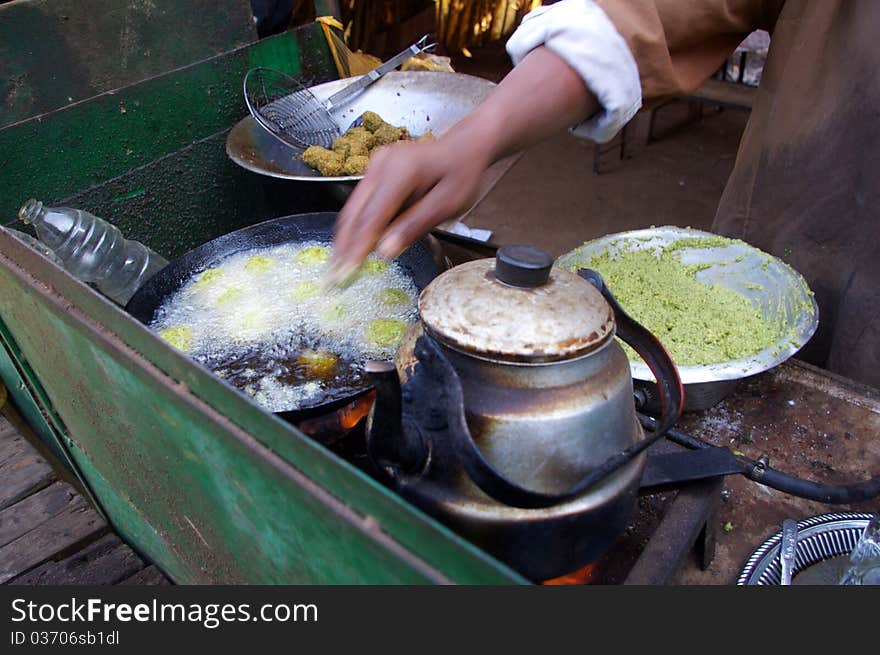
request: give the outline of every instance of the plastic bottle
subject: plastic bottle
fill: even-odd
[[[86,211],[65,207],[46,207],[39,201],[30,198],[19,210],[19,219],[33,226],[40,240],[55,252],[70,273],[81,280],[92,283],[105,295],[123,307],[139,287],[169,262],[142,243],[124,238],[118,228]]]

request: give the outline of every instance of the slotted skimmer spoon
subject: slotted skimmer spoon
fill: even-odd
[[[314,144],[329,148],[336,137],[343,133],[333,118],[331,111],[415,55],[435,47],[435,43],[427,44],[428,34],[417,42],[324,100],[319,100],[309,89],[287,74],[271,68],[259,67],[249,70],[244,79],[244,95],[249,112],[258,123],[287,145],[301,150]],[[359,124],[360,117],[352,125]]]

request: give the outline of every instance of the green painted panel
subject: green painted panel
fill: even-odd
[[[8,390],[11,401],[34,432],[41,440],[60,460],[65,461],[61,445],[36,399],[36,395],[32,392],[30,381],[25,379],[26,374],[16,360],[21,356],[20,352],[8,337],[9,333],[5,325],[0,322],[0,379]]]
[[[320,26],[311,24],[127,87],[102,94],[71,106],[0,129],[0,224],[13,220],[20,205],[29,197],[37,197],[48,203],[57,202],[181,150],[230,128],[247,113],[242,94],[242,79],[252,65],[269,65],[319,81],[335,78],[336,72]],[[120,200],[135,199],[147,192],[143,187],[134,186],[120,192]]]
[[[79,480],[81,489],[103,517],[102,508],[97,500],[91,493],[88,485],[70,456],[69,449],[72,444],[59,417],[54,412],[48,397],[39,379],[25,358],[6,325],[0,319],[0,378],[6,386],[18,411],[37,436],[55,457],[56,462],[66,467],[71,474]]]
[[[39,377],[75,443],[73,456],[116,528],[177,580],[189,582],[420,582],[445,579],[482,585],[524,580],[290,426],[262,410],[218,379],[180,355],[114,306],[7,235],[0,232],[0,313]]]
[[[206,241],[236,229],[278,216],[316,211],[337,211],[342,204],[327,185],[279,180],[247,171],[231,161],[225,153],[225,142],[228,131],[224,131],[149,164],[62,200],[59,204],[85,209],[117,225],[127,237],[142,241],[170,259]]]
[[[349,525],[269,463],[259,459],[240,442],[230,439],[191,409],[178,406],[170,393],[162,394],[128,372],[53,315],[40,332],[55,337],[58,350],[34,354],[39,369],[71,373],[69,362],[58,361],[58,353],[77,352],[79,378],[71,384],[60,376],[46,382],[51,395],[58,399],[74,439],[73,455],[121,534],[145,552],[179,583],[305,583],[318,582],[423,583],[426,579],[389,558],[387,553],[363,535],[353,534]],[[318,557],[304,557],[311,552],[322,554]]]
[[[0,7],[0,126],[7,125],[236,48],[257,40],[249,0],[150,0],[20,0]]]

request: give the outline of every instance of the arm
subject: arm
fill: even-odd
[[[380,255],[392,258],[429,229],[467,209],[476,197],[481,173],[497,159],[538,142],[567,127],[578,124],[573,133],[600,142],[608,141],[635,113],[643,101],[689,92],[710,76],[748,33],[757,28],[771,29],[785,0],[562,0],[529,13],[506,46],[516,66],[480,107],[432,144],[400,144],[378,152],[338,217],[334,247],[334,270],[331,277],[338,280],[352,272],[377,243]]]
[[[364,178],[355,188],[339,215],[336,227],[333,277],[337,280],[348,276],[378,243],[379,254],[390,259],[434,226],[468,208],[478,192],[481,174],[491,164],[507,155],[528,147],[595,114],[599,105],[579,75],[558,56],[546,48],[538,47],[530,52],[474,111],[432,143],[400,143],[380,150],[371,159]]]

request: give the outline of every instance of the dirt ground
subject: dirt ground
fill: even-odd
[[[733,165],[738,143],[747,119],[745,111],[726,111],[710,114],[644,146],[637,142],[628,144],[627,155],[621,161],[615,148],[609,148],[601,157],[600,174],[593,171],[595,145],[563,133],[527,151],[466,218],[469,227],[492,229],[495,243],[523,242],[538,246],[557,256],[588,240],[610,233],[658,225],[675,225],[706,229],[711,225],[718,202]],[[664,124],[686,121],[689,109],[684,103],[662,108],[657,120],[658,134],[662,135]]]
[[[471,227],[491,229],[495,243],[521,242],[536,245],[557,256],[592,238],[614,232],[657,225],[674,225],[708,229],[735,159],[737,148],[749,115],[746,111],[705,107],[702,119],[691,117],[691,107],[684,101],[662,107],[655,115],[654,141],[646,145],[649,114],[643,111],[627,129],[626,157],[619,159],[618,139],[602,147],[600,174],[594,172],[595,144],[563,133],[527,151],[469,214],[465,222]],[[510,68],[508,57],[498,45],[476,51],[472,58],[457,57],[452,63],[457,71],[499,81]]]

